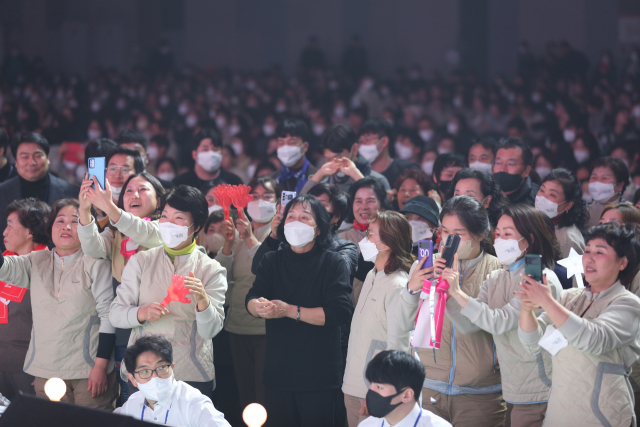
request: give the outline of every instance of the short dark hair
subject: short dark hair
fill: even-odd
[[[48,216],[52,209],[44,202],[31,197],[25,199],[15,200],[8,205],[6,212],[6,217],[15,212],[21,225],[25,228],[29,230],[33,237],[33,243],[46,244],[49,240],[49,235],[46,229],[46,224]]]
[[[288,136],[293,137],[300,137],[304,143],[305,142],[309,141],[310,135],[310,131],[308,126],[303,120],[297,119],[287,119],[278,125],[275,134],[276,138],[284,138]]]
[[[585,244],[594,239],[600,238],[604,240],[615,250],[616,254],[619,258],[627,257],[628,263],[625,269],[620,272],[618,278],[627,289],[637,273],[638,269],[640,250],[640,226],[636,225],[621,225],[615,222],[604,223],[590,228],[585,235]]]
[[[514,137],[509,137],[501,141],[498,145],[495,152],[501,149],[507,149],[518,148],[522,150],[522,155],[524,166],[533,166],[533,154],[529,145],[525,143],[522,139]]]
[[[282,190],[279,184],[276,179],[266,176],[255,178],[250,181],[249,186],[251,188],[252,192],[258,184],[259,185],[266,189],[269,185],[273,190],[277,199],[279,199],[281,194],[280,194]]]
[[[471,235],[483,237],[480,243],[482,250],[492,255],[495,255],[495,250],[491,242],[491,231],[489,218],[487,213],[482,204],[472,197],[467,195],[461,195],[450,198],[443,206],[440,215],[440,220],[441,224],[445,216],[452,215],[456,216],[461,224],[468,230]]]
[[[112,157],[116,155],[125,155],[133,157],[134,163],[134,169],[135,173],[142,173],[145,169],[144,162],[139,152],[135,149],[130,147],[122,146],[118,146],[109,151],[109,152],[105,158],[105,164],[107,168]]]
[[[9,145],[9,138],[7,132],[5,132],[1,127],[0,130],[0,148],[4,148],[4,151],[3,156],[6,157],[7,155],[7,149]]]
[[[404,137],[409,139],[412,145],[416,147],[422,148],[424,144],[421,139],[418,132],[412,128],[404,127],[399,129],[396,133],[396,139],[400,137]]]
[[[495,154],[497,150],[498,142],[495,138],[491,137],[484,137],[477,140],[475,140],[471,143],[470,148],[471,148],[476,145],[480,145],[484,148],[491,151]]]
[[[453,178],[449,194],[446,196],[451,199],[454,195],[456,186],[459,181],[465,179],[476,179],[480,184],[480,188],[483,197],[492,196],[489,206],[486,210],[491,224],[495,227],[504,207],[509,204],[508,198],[501,192],[500,188],[491,175],[487,172],[469,168],[466,168],[459,171]]]
[[[79,209],[79,203],[78,199],[74,198],[66,198],[64,199],[58,199],[52,206],[48,217],[46,221],[46,232],[49,238],[52,238],[52,227],[54,223],[57,216],[62,209],[69,206],[76,207],[74,208]]]
[[[19,147],[22,143],[34,143],[40,146],[47,156],[48,156],[50,149],[49,143],[46,138],[41,135],[37,133],[31,132],[20,132],[15,135],[13,140],[11,144],[11,150],[14,157],[17,158],[17,151]]]
[[[611,157],[611,156],[597,158],[594,162],[591,169],[591,174],[595,168],[600,167],[606,167],[610,169],[613,173],[616,179],[616,184],[621,182],[623,183],[622,194],[625,191],[630,178],[629,171],[627,167],[621,159]]]
[[[341,153],[343,150],[350,151],[353,146],[357,141],[357,134],[348,126],[343,124],[339,124],[329,129],[322,135],[321,142],[321,150],[328,150],[334,153]]]
[[[137,367],[137,358],[143,353],[148,352],[152,352],[163,359],[172,364],[173,362],[173,354],[171,342],[162,335],[147,335],[137,339],[135,343],[126,348],[123,358],[127,372],[133,375]]]
[[[414,397],[417,403],[420,397],[425,377],[425,369],[422,363],[410,355],[402,351],[394,350],[386,350],[377,354],[369,363],[366,368],[365,375],[366,380],[370,383],[389,384],[395,387],[397,393],[406,388],[411,388],[414,392]]]
[[[98,157],[105,157],[105,161],[112,151],[118,147],[115,141],[107,138],[99,138],[89,141],[86,146],[84,154],[85,156],[85,163],[87,163],[89,158]]]
[[[391,142],[393,138],[393,128],[391,124],[384,119],[380,118],[374,118],[366,121],[362,126],[358,135],[375,134],[381,137],[387,136]]]
[[[138,177],[141,177],[147,180],[152,186],[156,192],[156,196],[160,198],[164,197],[165,193],[165,189],[157,178],[147,172],[141,172],[129,176],[123,185],[117,204],[119,208],[125,210],[124,207],[123,201],[126,190],[131,180]],[[152,216],[151,220],[156,220],[160,213],[156,210]]]
[[[315,216],[315,220],[320,234],[316,238],[316,244],[323,248],[327,248],[331,240],[330,235],[331,231],[330,227],[330,216],[320,201],[315,196],[307,195],[299,195],[288,203],[285,208],[283,219],[277,229],[278,238],[283,242],[288,244],[284,230],[286,219],[290,210],[298,204],[307,204]]]
[[[177,163],[173,158],[167,157],[161,157],[156,163],[156,174],[158,169],[163,163],[169,163],[172,167],[177,175],[178,171],[178,167]]]
[[[560,228],[570,226],[575,224],[581,230],[590,217],[589,210],[586,203],[583,199],[581,185],[576,176],[566,169],[558,168],[553,170],[543,179],[542,184],[549,181],[556,181],[561,185],[565,197],[565,201],[574,203],[574,205],[566,214],[561,216],[560,221],[558,225]]]
[[[399,176],[394,184],[394,189],[399,191],[402,183],[408,179],[412,179],[416,181],[423,191],[424,195],[427,195],[429,191],[435,189],[434,184],[429,180],[429,176],[423,171],[420,169],[405,169]]]
[[[440,178],[441,172],[445,169],[449,167],[459,167],[464,168],[467,166],[464,158],[462,155],[455,153],[445,153],[438,156],[434,162],[432,178],[436,177],[440,183]]]
[[[349,195],[345,192],[332,185],[324,183],[319,183],[312,187],[307,193],[307,194],[318,197],[324,194],[328,196],[333,208],[332,216],[338,216],[338,221],[333,226],[334,230],[337,230],[347,216],[349,211]]]
[[[169,139],[166,136],[162,135],[156,135],[152,137],[151,137],[149,142],[153,142],[157,144],[158,146],[168,148],[170,145]]]
[[[137,130],[133,129],[125,129],[118,134],[115,138],[115,142],[119,145],[126,143],[138,143],[142,145],[146,151],[147,147],[147,140],[143,133]]]
[[[205,197],[201,191],[193,187],[185,185],[181,185],[167,192],[161,203],[160,212],[164,210],[166,205],[183,212],[187,212],[191,214],[193,219],[194,229],[193,239],[195,239],[198,233],[204,226],[208,217],[208,205]]]
[[[193,140],[193,144],[192,151],[197,151],[201,143],[205,139],[212,139],[212,144],[216,147],[222,147],[222,140],[219,133],[214,129],[208,128],[200,130],[194,137]]]
[[[540,211],[528,205],[522,204],[517,204],[505,207],[503,215],[507,215],[512,219],[519,234],[527,241],[528,245],[527,254],[536,254],[542,256],[542,263],[544,267],[553,270],[556,262],[561,257],[562,251],[560,244],[555,235],[555,228],[549,217]]]
[[[353,205],[356,193],[362,188],[371,188],[374,192],[381,206],[381,210],[389,210],[393,208],[388,199],[386,191],[380,182],[376,179],[372,177],[367,177],[357,181],[349,187],[349,196],[350,202],[348,215],[346,219],[347,222],[354,222]]]

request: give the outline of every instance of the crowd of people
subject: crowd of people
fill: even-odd
[[[423,75],[418,66],[398,70],[390,79],[377,79],[367,73],[361,45],[354,39],[351,61],[342,72],[327,67],[315,40],[303,53],[300,69],[289,79],[276,67],[256,74],[223,69],[137,70],[125,76],[110,70],[97,71],[87,79],[48,72],[38,60],[30,62],[18,54],[6,60],[0,87],[0,228],[3,232],[0,265],[0,393],[11,401],[21,392],[45,397],[44,384],[52,376],[63,379],[68,389],[62,400],[165,425],[242,425],[241,409],[254,401],[266,406],[268,426],[418,425],[423,426],[636,426],[640,405],[640,51],[633,49],[620,73],[606,51],[592,70],[586,58],[567,43],[549,44],[540,59],[521,43],[516,78],[482,82],[469,73]],[[248,184],[252,198],[246,209],[225,211],[215,189],[222,185]],[[415,335],[430,310],[432,344],[425,345]],[[189,296],[171,302],[165,298],[170,286],[183,281]],[[88,159],[104,158],[104,182],[88,172]],[[532,278],[525,262],[526,255],[538,255],[542,276]],[[435,292],[446,301],[436,340]],[[461,238],[454,258],[442,255],[451,235]],[[581,256],[582,274],[558,261]],[[418,260],[420,242],[431,242],[434,254]]]

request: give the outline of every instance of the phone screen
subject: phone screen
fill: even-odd
[[[457,251],[459,245],[460,239],[459,235],[452,234],[448,236],[445,246],[444,251],[442,251],[442,256],[446,261],[446,267],[449,268],[453,265],[454,257]]]
[[[432,249],[433,241],[421,240],[418,243],[418,258],[420,262],[424,256],[428,258],[423,265],[422,269],[428,268],[433,266],[433,256]]]
[[[101,189],[105,190],[105,157],[93,157],[88,159],[88,165],[87,169],[89,178],[90,180],[94,176],[96,177]]]
[[[297,193],[293,191],[282,191],[281,196],[281,214],[284,214],[285,210],[287,204],[296,197]]]

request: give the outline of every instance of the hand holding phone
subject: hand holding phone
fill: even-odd
[[[282,191],[281,196],[281,214],[284,214],[285,210],[287,204],[297,196],[297,193],[294,191]]]
[[[103,191],[105,188],[105,157],[93,157],[88,159],[88,176],[90,180],[94,176],[96,177],[101,188]],[[94,188],[94,186],[91,187]]]
[[[537,255],[533,254],[534,255],[525,255],[525,274],[531,277],[538,282],[542,283],[542,259],[541,255]]]
[[[441,257],[446,260],[446,267],[451,268],[453,264],[455,254],[456,254],[461,239],[459,235],[451,234],[447,238],[444,249]]]
[[[433,266],[433,255],[432,248],[433,242],[428,240],[420,240],[418,243],[418,259],[419,261],[426,257],[428,258],[424,263],[422,267],[423,269],[428,268]]]

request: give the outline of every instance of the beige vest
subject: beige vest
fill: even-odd
[[[31,280],[30,284],[33,318],[32,336],[24,366],[24,371],[31,375],[43,378],[58,377],[67,380],[88,378],[95,361],[98,344],[100,322],[91,288],[92,282],[91,271],[95,262],[107,262],[84,255],[81,250],[75,254],[63,259],[69,263],[56,264],[54,251],[40,251],[31,253]],[[108,366],[107,373],[114,369],[113,356]]]
[[[569,255],[572,247],[580,256],[584,253],[585,245],[584,239],[579,229],[574,225],[571,226],[559,228],[557,225],[555,228],[555,233],[562,249],[562,257],[566,259]]]
[[[213,380],[215,376],[215,372],[213,364],[213,351],[211,339],[204,340],[198,333],[195,312],[196,298],[189,298],[193,301],[189,304],[172,301],[168,306],[169,313],[156,322],[145,322],[142,326],[133,328],[129,341],[130,346],[141,336],[157,334],[162,335],[172,343],[174,360],[177,364],[174,371],[176,379],[183,381],[192,381],[205,382]],[[176,256],[175,266],[166,254],[163,247],[158,247],[146,251],[137,253],[136,256],[141,268],[140,292],[138,305],[142,307],[154,302],[161,302],[166,295],[168,286],[172,283],[173,274],[188,276],[191,270],[204,284],[221,269],[220,264],[198,250],[194,250],[192,254],[180,264]]]
[[[233,266],[227,266],[223,260],[224,256],[220,253],[216,258],[221,258],[220,262],[232,275],[233,284],[229,303],[229,308],[226,319],[225,330],[235,334],[248,335],[266,335],[265,319],[255,317],[249,314],[245,305],[245,299],[255,280],[255,275],[251,273],[251,269],[253,257],[248,254],[249,249],[246,242],[241,239],[237,239],[233,247]],[[271,231],[270,225],[259,228],[260,233],[255,235],[258,241],[263,241]]]
[[[504,400],[513,403],[524,403],[541,402],[547,400],[551,383],[551,356],[545,350],[533,356],[527,352],[520,341],[517,328],[506,333],[494,336],[501,375]],[[514,291],[519,290],[520,273],[524,273],[524,265],[513,272],[507,269],[492,272],[488,280],[488,306],[492,309],[499,309],[508,304],[514,295]],[[545,268],[544,272],[551,272]]]
[[[338,236],[342,239],[350,241],[356,244],[358,248],[358,252],[360,255],[360,248],[358,243],[366,236],[366,232],[358,230],[354,228],[341,232]],[[352,298],[354,307],[357,305],[362,288],[364,283],[358,279],[354,277],[353,281],[353,285]]]
[[[501,383],[500,374],[494,352],[493,336],[483,330],[466,335],[456,330],[454,342],[453,324],[446,315],[444,319],[440,349],[435,350],[422,348],[418,349],[418,353],[426,371],[425,387],[448,394],[479,394],[499,392]],[[460,272],[464,277],[461,282],[461,288],[468,296],[476,298],[487,275],[493,271],[502,268],[502,264],[493,255],[485,254],[479,263],[466,272]],[[450,378],[452,367],[454,368],[453,378]],[[455,349],[455,367],[453,360],[453,353]],[[477,389],[487,387],[485,391]],[[470,387],[477,388],[473,391]]]
[[[566,427],[602,426],[623,427],[636,426],[634,414],[634,398],[632,388],[628,378],[630,368],[624,365],[622,347],[601,355],[589,354],[578,350],[570,343],[553,357],[553,383],[543,426],[551,427],[559,426]],[[565,307],[579,316],[585,311],[591,302],[580,288],[563,291],[560,303]],[[633,297],[629,292],[621,289],[593,302],[583,317],[590,320],[596,319],[615,299]]]

